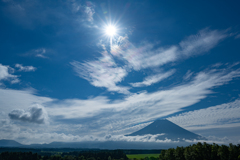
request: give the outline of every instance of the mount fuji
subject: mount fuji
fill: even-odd
[[[207,139],[201,136],[187,130],[177,125],[166,119],[161,119],[163,120],[157,120],[140,130],[125,136],[138,136],[151,135],[155,135],[157,136],[156,139],[161,140],[170,139],[175,141],[180,140],[178,141],[189,140],[195,140],[193,139],[200,140],[207,140]]]

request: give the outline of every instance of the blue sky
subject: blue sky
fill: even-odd
[[[240,94],[239,90],[240,64],[240,31],[238,1],[227,2],[223,1],[167,1],[86,1],[68,0],[64,1],[16,0],[1,0],[0,5],[0,49],[0,139],[14,139],[26,144],[35,143],[48,143],[54,141],[68,141],[103,140],[111,134],[112,140],[129,140],[124,135],[131,133],[147,125],[157,119],[165,118],[189,130],[207,137],[211,142],[222,143],[240,143],[240,138],[238,134],[240,130]],[[116,33],[112,38],[106,34],[106,27],[111,24],[116,27]]]

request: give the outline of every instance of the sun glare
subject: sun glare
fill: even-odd
[[[108,26],[107,26],[105,31],[107,35],[111,37],[115,35],[116,33],[116,27],[111,25],[110,25]]]

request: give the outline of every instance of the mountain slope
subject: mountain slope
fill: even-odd
[[[7,140],[4,139],[0,140],[0,146],[3,147],[22,147],[23,145],[13,140]]]
[[[162,134],[164,135],[158,135],[157,139],[162,140],[166,139],[177,140],[181,140],[186,139],[191,140],[195,139],[197,140],[201,139],[202,140],[206,140],[206,138],[202,137],[201,136],[187,130],[173,123],[166,119],[162,119],[164,120],[157,120],[152,123],[144,128],[131,134],[125,136],[141,136],[149,134],[153,135]]]

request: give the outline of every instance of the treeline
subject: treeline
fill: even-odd
[[[28,148],[12,147],[0,147],[0,153],[5,152],[29,152],[36,153],[43,156],[46,155],[53,155],[58,154],[64,152],[75,152],[73,151],[82,152],[88,152],[92,151],[94,152],[107,151],[105,150],[96,149],[92,148],[94,149],[82,148]]]
[[[119,150],[115,150],[113,151],[94,152],[71,152],[67,153],[67,152],[57,155],[53,155],[49,156],[48,155],[44,156],[42,156],[36,153],[28,152],[2,152],[0,155],[0,160],[126,160],[128,159],[126,155],[123,151]]]
[[[36,153],[42,156],[46,156],[47,155],[49,156],[61,153],[68,152],[73,152],[71,153],[78,152],[108,152],[109,150],[98,149],[96,148],[91,149],[87,148],[26,148],[8,147],[0,147],[0,153],[5,152],[29,152]],[[150,149],[146,150],[142,149],[120,149],[126,154],[157,154],[161,152],[161,149]]]
[[[160,153],[162,149],[151,149],[147,150],[139,149],[141,150],[137,149],[131,149],[129,150],[121,150],[126,154],[159,154]]]
[[[238,144],[237,146],[232,144],[229,144],[229,146],[223,145],[221,145],[221,146],[214,143],[212,144],[208,144],[204,142],[203,144],[199,142],[199,143],[191,145],[187,147],[183,147],[171,148],[167,150],[162,150],[160,155],[159,156],[159,160],[240,160],[240,145]]]

